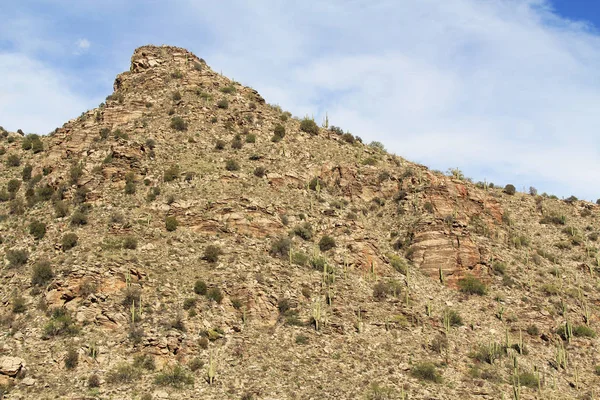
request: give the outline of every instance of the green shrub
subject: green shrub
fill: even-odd
[[[181,100],[182,97],[180,92],[178,90],[174,92],[173,91],[171,98],[172,96],[172,100],[177,101]]]
[[[4,202],[8,201],[11,197],[11,194],[4,189],[3,188],[0,192],[0,202]]]
[[[136,238],[132,236],[126,236],[123,241],[123,248],[126,249],[134,250],[137,248],[138,242],[137,238]]]
[[[7,191],[12,194],[16,193],[20,189],[21,183],[19,180],[15,179],[11,179],[7,184]]]
[[[520,372],[515,378],[515,380],[520,384],[518,385],[523,386],[531,388],[538,388],[540,383],[539,381],[539,377],[535,374],[527,371],[528,372]]]
[[[15,314],[20,314],[25,313],[27,308],[26,305],[25,299],[21,296],[15,296],[12,300],[12,312]]]
[[[423,362],[415,365],[411,368],[411,374],[415,377],[419,379],[433,382],[437,383],[441,383],[443,380],[441,375],[437,371],[436,366],[432,363],[427,362]]]
[[[566,216],[562,214],[555,213],[551,213],[551,214],[546,215],[540,220],[540,224],[546,224],[565,225],[566,223]]]
[[[355,137],[350,133],[344,133],[346,134],[342,134],[342,136],[341,136],[344,141],[350,144],[354,144],[355,142]]]
[[[220,91],[223,93],[228,94],[232,94],[236,92],[236,88],[232,85],[230,85],[220,88]]]
[[[146,354],[142,354],[134,356],[133,366],[137,368],[142,368],[149,371],[154,371],[156,368],[155,360],[153,356]]]
[[[487,293],[487,288],[485,284],[480,280],[474,276],[469,274],[458,281],[458,285],[461,292],[469,294],[484,295]]]
[[[186,131],[187,129],[187,125],[186,121],[182,118],[178,116],[171,118],[171,120],[170,127],[178,131]]]
[[[578,337],[596,338],[596,333],[593,329],[586,325],[577,325],[572,327],[572,332],[573,336]],[[567,340],[566,328],[564,324],[557,329],[557,334],[565,340]]]
[[[87,215],[82,211],[80,210],[76,210],[71,217],[71,222],[70,220],[71,225],[78,226],[86,225],[88,221],[87,219]]]
[[[504,276],[506,272],[506,263],[497,261],[493,263],[492,268],[495,274],[499,275]]]
[[[312,135],[317,135],[319,131],[319,127],[318,126],[313,119],[306,118],[301,121],[300,128],[301,131],[308,133]]]
[[[64,201],[60,200],[54,203],[55,217],[60,218],[65,217],[69,212],[69,206]]]
[[[78,354],[76,350],[71,347],[71,348],[68,349],[67,354],[64,361],[65,365],[65,367],[69,370],[75,369],[77,367],[78,363]]]
[[[22,266],[26,264],[28,260],[29,254],[26,250],[22,249],[11,249],[6,251],[6,258],[9,263],[9,267],[13,268]]]
[[[44,337],[48,338],[51,337],[64,335],[67,336],[75,335],[79,332],[79,328],[75,324],[68,310],[64,308],[57,308],[52,311],[50,321],[45,325],[44,330]]]
[[[88,377],[87,384],[89,388],[98,388],[100,385],[100,379],[98,375],[94,374],[93,374]]]
[[[164,171],[163,178],[165,182],[170,182],[175,180],[179,178],[180,173],[180,169],[178,165],[173,165]]]
[[[46,184],[36,188],[36,196],[39,200],[40,201],[47,201],[51,199],[54,193],[54,189],[51,185]]]
[[[407,275],[408,270],[408,266],[405,261],[401,258],[395,255],[391,255],[390,258],[390,262],[393,268],[404,275]]]
[[[159,385],[166,386],[171,386],[177,388],[179,388],[185,385],[192,385],[194,382],[194,378],[190,375],[180,366],[176,365],[175,367],[169,370],[165,370],[156,376],[155,383]]]
[[[135,193],[136,191],[136,186],[134,182],[132,181],[127,181],[124,190],[125,194],[126,194],[130,195]]]
[[[79,180],[83,174],[83,165],[81,164],[75,164],[77,165],[72,165],[69,172],[70,176],[70,183],[73,184],[77,184]]]
[[[8,167],[16,167],[20,166],[20,159],[17,155],[13,154],[12,154],[7,157],[6,163]]]
[[[178,222],[175,216],[167,216],[165,219],[165,224],[167,231],[171,232],[176,230],[178,226]]]
[[[331,237],[327,235],[325,235],[320,239],[319,243],[319,247],[321,251],[327,251],[335,247],[336,247],[336,245],[335,240]]]
[[[63,251],[67,251],[71,249],[77,245],[78,241],[78,236],[74,233],[68,233],[63,236],[62,241],[62,249]]]
[[[307,222],[302,223],[304,224],[298,225],[292,230],[293,234],[300,237],[305,240],[311,240],[313,236],[313,231],[311,225]]]
[[[256,167],[253,173],[255,176],[261,178],[265,176],[266,174],[266,168],[262,166],[257,166],[259,167]]]
[[[207,286],[205,282],[201,280],[197,280],[194,285],[194,292],[199,295],[205,295],[207,292]]]
[[[184,310],[188,310],[194,307],[195,307],[197,300],[196,298],[186,298],[183,303],[183,308]]]
[[[40,240],[45,236],[46,232],[46,224],[42,222],[35,220],[29,224],[29,232],[36,240]]]
[[[229,171],[237,171],[240,169],[240,165],[239,164],[236,160],[230,159],[229,158],[226,162],[226,169]]]
[[[141,373],[133,366],[126,363],[122,363],[117,365],[113,370],[109,371],[106,377],[106,381],[111,384],[118,383],[130,383],[135,381],[140,378]]]
[[[246,134],[246,139],[245,139],[247,143],[255,143],[256,141],[256,135],[254,134],[248,134],[247,136]]]
[[[276,240],[272,244],[270,250],[270,254],[274,256],[278,256],[284,258],[288,257],[291,246],[291,239],[283,237]]]
[[[219,246],[215,245],[210,245],[205,248],[203,259],[211,263],[216,263],[218,260],[219,256],[223,254],[223,252]]]
[[[49,260],[39,260],[33,265],[31,284],[35,286],[43,286],[53,278],[54,274],[51,266]]]
[[[28,181],[31,179],[33,167],[29,164],[28,164],[24,166],[22,172],[22,180],[24,181]]]
[[[220,289],[216,287],[212,288],[207,291],[206,296],[209,300],[212,300],[219,304],[221,303],[223,299],[223,295]]]
[[[295,343],[298,344],[303,345],[308,344],[309,338],[308,336],[302,334],[298,334],[295,338]]]
[[[217,102],[217,107],[221,109],[227,109],[229,106],[229,104],[227,100],[226,99],[222,99]]]
[[[457,311],[449,309],[448,308],[445,312],[445,318],[448,318],[450,325],[450,326],[455,327],[461,326],[463,325],[463,321],[461,316]]]
[[[507,184],[504,189],[503,192],[509,195],[513,195],[516,193],[516,189],[514,185],[510,184]]]
[[[274,134],[272,140],[273,142],[277,142],[284,138],[286,133],[285,127],[283,125],[279,124],[277,124],[274,129]]]
[[[316,191],[317,187],[320,187],[321,189],[325,187],[325,183],[317,177],[314,177],[309,183],[309,188],[312,190]]]

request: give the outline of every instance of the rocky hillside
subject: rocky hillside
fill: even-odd
[[[598,206],[573,199],[564,200],[469,182],[458,170],[445,175],[386,152],[378,142],[368,145],[340,128],[320,126],[310,119],[299,119],[267,102],[255,91],[212,71],[203,60],[181,48],[146,46],[135,50],[129,71],[119,75],[106,102],[46,136],[1,131],[0,136],[0,280],[0,392],[8,399],[529,399],[592,399],[600,395],[599,319]]]

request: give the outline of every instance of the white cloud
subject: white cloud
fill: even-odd
[[[4,77],[0,81],[0,124],[13,132],[20,128],[29,133],[35,133],[46,134],[86,110],[90,101],[70,91],[68,78],[56,71],[22,54],[0,54],[0,76]]]
[[[76,47],[81,51],[86,51],[90,48],[91,44],[90,41],[84,38],[82,39],[78,39],[76,42]]]

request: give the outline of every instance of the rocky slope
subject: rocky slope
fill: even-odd
[[[598,205],[508,191],[470,182],[457,171],[448,176],[406,161],[335,127],[327,129],[271,106],[256,92],[212,71],[203,60],[182,48],[146,46],[135,50],[129,71],[119,75],[106,102],[44,137],[2,131],[0,149],[0,229],[2,265],[0,292],[0,387],[7,399],[181,399],[210,398],[243,399],[320,399],[593,398],[600,393],[598,342]]]

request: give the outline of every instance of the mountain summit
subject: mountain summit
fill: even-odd
[[[0,254],[3,258],[0,291],[0,389],[8,399],[196,399],[322,399],[593,398],[600,373],[598,350],[598,205],[517,191],[514,187],[472,182],[456,169],[445,175],[386,152],[381,143],[364,144],[358,137],[338,127],[298,118],[267,102],[255,91],[212,71],[204,61],[181,47],[145,46],[134,51],[130,70],[116,77],[113,92],[104,103],[46,136],[0,131]]]

